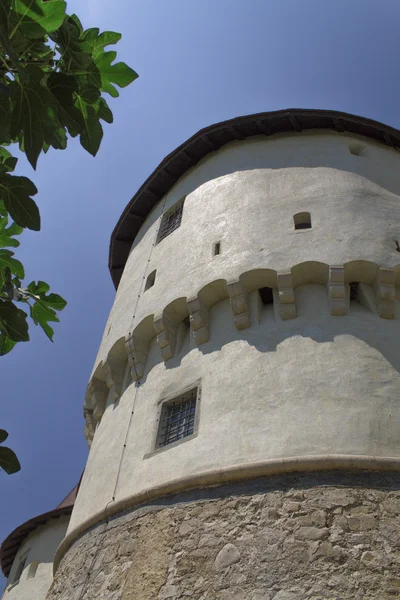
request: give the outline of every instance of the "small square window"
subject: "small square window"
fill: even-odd
[[[312,228],[311,220],[311,216],[309,212],[301,212],[303,213],[298,213],[293,217],[295,230],[310,229]]]
[[[195,420],[197,399],[198,399],[199,388],[196,387],[167,402],[162,405],[156,447],[161,448],[178,441],[195,433]]]
[[[162,218],[160,227],[157,239],[157,243],[161,242],[164,238],[171,234],[172,232],[180,226],[182,218],[183,208],[184,202],[184,198],[183,198],[164,214]]]

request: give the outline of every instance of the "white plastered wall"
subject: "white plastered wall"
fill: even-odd
[[[45,524],[39,527],[27,537],[21,545],[14,560],[3,597],[4,600],[44,600],[53,579],[53,561],[57,548],[65,535],[70,518],[63,516],[55,519],[51,519]],[[24,569],[18,582],[14,581],[20,560],[26,556],[26,561]]]
[[[220,481],[241,468],[242,472],[269,461],[304,460],[314,457],[347,457],[400,459],[400,379],[400,328],[399,297],[394,320],[381,319],[372,308],[353,302],[348,315],[330,316],[327,286],[312,276],[316,261],[324,266],[358,264],[361,273],[364,263],[399,269],[400,257],[394,242],[400,238],[400,158],[397,152],[368,139],[339,134],[318,132],[233,143],[210,155],[179,180],[145,222],[133,246],[109,318],[94,370],[104,361],[116,341],[130,333],[146,316],[156,315],[177,298],[192,298],[211,281],[237,281],[246,273],[260,268],[284,273],[305,262],[310,270],[309,282],[295,286],[296,318],[282,322],[277,309],[259,310],[258,291],[249,293],[250,327],[237,332],[227,297],[210,307],[209,341],[197,347],[188,334],[178,354],[164,363],[154,339],[150,346],[144,374],[139,387],[132,383],[117,404],[109,403],[97,429],[69,529],[71,535],[94,515],[101,515],[106,506],[125,501],[172,481],[192,481],[203,473],[219,474]],[[202,392],[199,432],[195,438],[150,457],[158,402],[200,379]],[[161,214],[186,194],[181,226],[153,248]],[[294,231],[293,214],[310,211],[313,229]],[[156,268],[156,285],[141,294],[142,281]],[[366,147],[362,156],[351,155],[348,146],[356,140]],[[222,254],[212,259],[212,244],[220,240]],[[367,283],[373,295],[374,282]]]

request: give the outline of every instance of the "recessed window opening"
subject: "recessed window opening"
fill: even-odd
[[[359,283],[357,282],[351,282],[349,283],[350,291],[350,301],[357,301],[358,299]]]
[[[269,287],[263,287],[258,290],[263,305],[269,305],[273,304],[273,289]]]
[[[294,226],[295,230],[308,229],[312,228],[311,220],[311,216],[309,212],[304,212],[296,214],[293,218],[294,222]]]
[[[176,229],[180,226],[182,218],[183,208],[185,198],[183,198],[164,214],[162,218],[160,227],[157,239],[157,243],[161,242],[163,239],[169,235]]]
[[[364,156],[365,154],[366,146],[360,143],[355,142],[350,144],[349,144],[348,148],[350,153],[355,156]]]
[[[178,441],[193,434],[195,426],[195,418],[198,388],[186,392],[170,401],[165,402],[162,407],[157,442],[157,447],[161,448]]]
[[[220,255],[221,251],[221,244],[218,240],[213,246],[213,256],[215,256]]]
[[[19,582],[21,576],[24,570],[27,561],[28,551],[20,560],[14,577],[13,579],[13,583],[15,583]]]
[[[28,570],[27,579],[31,579],[35,577],[39,564],[39,562],[38,561],[34,561],[29,565]]]
[[[146,280],[145,288],[144,292],[145,291],[154,286],[155,281],[156,277],[156,270],[155,270],[149,274]]]

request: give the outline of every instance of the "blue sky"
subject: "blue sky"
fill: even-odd
[[[83,433],[82,409],[87,382],[115,292],[107,269],[109,236],[124,206],[164,156],[199,129],[214,122],[249,113],[293,107],[337,109],[376,119],[400,128],[400,53],[398,48],[399,0],[135,0],[128,2],[121,0],[68,0],[68,11],[77,13],[85,26],[123,32],[118,48],[119,59],[128,62],[141,76],[111,104],[116,122],[105,128],[105,139],[95,160],[73,140],[66,152],[52,151],[40,158],[36,174],[21,160],[18,170],[32,178],[40,191],[37,197],[42,216],[42,232],[24,234],[19,254],[26,266],[27,280],[44,279],[69,302],[56,329],[54,345],[40,331],[33,329],[30,344],[19,344],[11,354],[1,359],[1,427],[9,430],[9,444],[17,453],[23,466],[20,473],[10,476],[0,473],[0,540],[23,521],[54,507],[78,481],[88,455]]]

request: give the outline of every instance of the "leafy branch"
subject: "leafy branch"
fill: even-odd
[[[105,49],[121,40],[121,34],[109,31],[100,32],[98,28],[84,29],[78,17],[66,14],[66,2],[62,0],[1,0],[0,5],[0,356],[9,353],[18,342],[29,341],[29,317],[34,324],[40,326],[51,341],[54,333],[50,323],[58,322],[58,314],[66,305],[65,299],[50,291],[50,286],[42,280],[23,286],[24,268],[11,249],[20,246],[17,237],[27,228],[36,231],[40,230],[40,212],[33,197],[37,194],[36,186],[29,178],[13,174],[18,160],[8,151],[9,145],[17,144],[35,170],[41,152],[46,152],[51,148],[63,150],[67,147],[68,137],[79,137],[81,145],[95,157],[103,136],[103,122],[112,123],[113,116],[103,94],[118,97],[118,88],[124,88],[137,78],[137,74],[124,62],[115,62],[116,52]],[[10,472],[3,461],[4,448],[0,447],[0,467]]]

